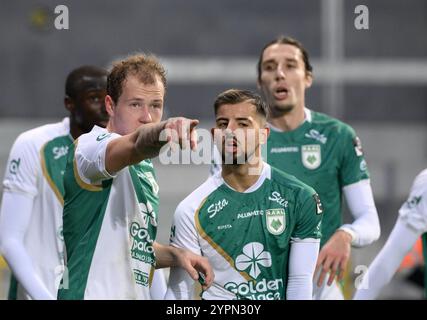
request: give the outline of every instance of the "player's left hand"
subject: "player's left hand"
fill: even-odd
[[[199,273],[202,273],[204,277],[202,285],[203,291],[210,287],[214,279],[214,275],[213,270],[207,258],[199,255],[197,255],[188,250],[183,249],[179,249],[181,253],[177,256],[178,258],[178,265],[186,270],[189,274],[193,280],[198,281],[199,279]]]
[[[324,280],[329,272],[329,276],[327,284],[331,286],[336,276],[339,282],[342,279],[350,257],[351,249],[351,242],[352,238],[351,235],[343,230],[337,230],[333,235],[321,249],[317,261],[315,275],[321,270],[321,273],[318,279],[317,286],[322,286]]]

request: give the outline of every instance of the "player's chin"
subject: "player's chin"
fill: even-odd
[[[223,164],[234,165],[242,164],[246,163],[247,159],[247,158],[246,154],[237,152],[238,151],[233,151],[235,152],[227,152],[223,153],[222,158]]]
[[[277,101],[275,102],[275,106],[274,108],[283,112],[288,112],[293,110],[294,106],[294,104],[293,104],[288,101],[283,101],[283,100],[281,101]]]

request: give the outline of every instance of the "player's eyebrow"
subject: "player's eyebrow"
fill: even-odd
[[[273,58],[271,58],[262,62],[262,65],[273,63],[276,63],[277,65],[277,61]]]
[[[161,103],[164,101],[161,99],[155,99],[150,102],[154,103]]]
[[[125,100],[126,102],[133,101],[144,102],[145,100],[145,99],[137,97],[133,97]],[[148,100],[151,102],[160,103],[164,101],[161,99],[155,99],[153,100]]]
[[[298,61],[298,60],[294,58],[286,58],[285,61],[289,63],[289,62],[294,63],[296,63],[297,65]]]
[[[130,98],[125,100],[126,102],[135,101],[141,102],[139,101],[143,102],[144,100],[145,99],[134,97]]]
[[[250,122],[252,121],[251,118],[247,117],[236,117],[235,120],[238,121],[246,121]],[[220,117],[216,119],[216,122],[223,121],[228,121],[231,119],[224,117]]]
[[[274,58],[270,58],[270,59],[263,61],[262,65],[269,64],[269,63],[273,63],[277,64],[278,63],[276,59]],[[298,63],[298,60],[294,58],[285,58],[285,61],[288,62]]]

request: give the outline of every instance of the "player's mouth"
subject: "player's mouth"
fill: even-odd
[[[234,139],[226,139],[226,141],[224,143],[224,149],[226,153],[233,153],[237,152],[238,148],[238,144],[237,139],[233,138]]]
[[[278,86],[274,91],[274,97],[275,99],[281,101],[279,100],[284,100],[288,98],[288,88],[284,86]]]

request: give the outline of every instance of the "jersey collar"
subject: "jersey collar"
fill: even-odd
[[[265,162],[263,162],[263,168],[261,173],[258,179],[253,185],[243,192],[239,192],[225,182],[221,175],[219,175],[219,179],[220,178],[222,183],[226,186],[233,191],[237,193],[249,193],[257,191],[263,184],[266,179],[271,179],[271,167]]]
[[[312,111],[309,109],[305,107],[304,108],[304,120],[301,124],[296,130],[300,127],[304,125],[306,122],[311,123],[312,121]],[[274,126],[270,123],[268,123],[268,125],[272,131],[279,132],[284,132],[284,131]]]

